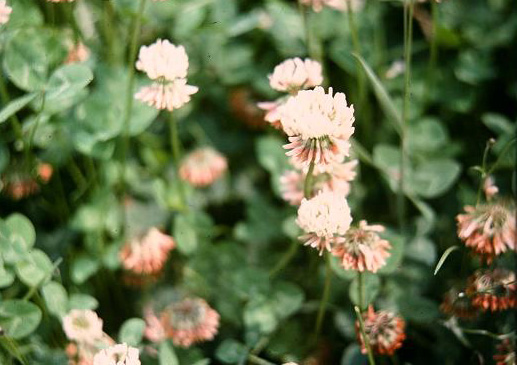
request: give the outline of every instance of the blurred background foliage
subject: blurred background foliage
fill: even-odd
[[[445,316],[438,311],[443,293],[454,283],[465,279],[478,263],[464,259],[465,253],[452,253],[436,276],[432,273],[444,250],[458,243],[454,218],[466,204],[475,204],[480,175],[472,166],[480,166],[488,139],[496,140],[488,155],[489,164],[499,161],[493,174],[503,196],[511,196],[514,183],[515,149],[504,149],[516,134],[517,70],[517,11],[513,0],[444,0],[441,4],[417,3],[415,11],[411,75],[411,97],[407,143],[409,160],[404,194],[407,200],[406,229],[400,231],[396,217],[397,175],[400,171],[398,132],[355,57],[349,14],[325,8],[321,13],[308,13],[305,25],[296,1],[190,0],[147,2],[138,43],[146,46],[160,37],[185,46],[190,60],[189,83],[201,89],[187,106],[175,112],[184,149],[210,144],[229,159],[229,174],[205,190],[188,189],[189,210],[182,209],[169,150],[165,116],[138,102],[133,103],[130,128],[131,141],[125,177],[121,175],[120,142],[127,84],[129,29],[134,25],[138,2],[131,0],[94,0],[63,4],[15,0],[10,21],[0,29],[0,50],[3,74],[1,88],[3,109],[0,113],[0,173],[6,178],[22,168],[26,157],[53,165],[54,175],[38,194],[19,201],[0,195],[1,222],[0,227],[0,325],[18,344],[19,355],[4,340],[0,363],[7,363],[8,356],[27,358],[29,364],[67,364],[58,317],[72,308],[94,308],[104,320],[106,331],[116,337],[121,325],[138,334],[139,324],[128,324],[127,318],[141,317],[142,304],[160,292],[179,291],[203,296],[221,315],[221,327],[215,341],[187,350],[175,349],[180,363],[245,363],[250,351],[277,363],[314,357],[322,364],[366,364],[356,343],[352,308],[354,277],[334,263],[330,303],[320,340],[314,347],[311,336],[324,278],[323,263],[315,253],[296,244],[295,209],[281,201],[277,179],[288,166],[282,147],[284,136],[266,125],[255,103],[278,96],[269,88],[267,76],[284,58],[308,56],[304,25],[313,36],[315,50],[324,60],[327,85],[345,93],[356,109],[354,153],[360,160],[359,173],[349,197],[354,219],[385,224],[394,250],[386,268],[365,278],[368,302],[399,312],[407,323],[407,340],[398,354],[400,363],[427,364],[477,363],[479,356],[489,363],[496,341],[486,336],[471,336],[466,343],[444,325]],[[393,63],[403,59],[403,2],[368,0],[364,9],[354,14],[361,56],[391,97],[388,103],[401,111],[405,77],[386,75]],[[175,237],[178,247],[170,259],[166,275],[150,292],[123,286],[118,255],[126,231],[135,234],[157,225]],[[63,66],[69,44],[79,39],[92,51],[87,63]],[[481,316],[473,327],[496,332],[501,326],[510,328],[509,315]],[[287,251],[292,260],[283,268],[282,260]]]

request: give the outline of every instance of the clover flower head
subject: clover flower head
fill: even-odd
[[[205,187],[211,185],[216,180],[220,178],[228,168],[227,160],[221,153],[210,147],[204,147],[195,150],[187,155],[180,164],[179,173],[180,177],[195,187]]]
[[[321,64],[318,62],[307,58],[303,60],[299,58],[292,58],[284,61],[280,64],[276,66],[273,72],[269,77],[270,86],[277,91],[288,92],[295,92],[301,89],[306,89],[321,85],[323,81],[322,70]]]
[[[103,336],[103,322],[94,311],[88,310],[81,310],[73,309],[63,319],[63,329],[68,339],[81,343],[92,343],[102,338]]]
[[[93,360],[93,365],[141,365],[139,357],[139,349],[129,346],[125,343],[121,344],[117,344],[106,349],[99,351],[95,356]]]

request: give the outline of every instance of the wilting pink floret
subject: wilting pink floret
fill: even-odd
[[[187,83],[186,79],[179,79],[169,83],[154,83],[150,86],[145,86],[140,89],[138,93],[135,94],[135,98],[145,103],[150,106],[160,110],[166,109],[170,111],[180,108],[191,100],[190,96],[198,91],[198,87],[185,84]]]
[[[157,343],[162,341],[168,337],[163,326],[160,320],[150,306],[144,309],[144,318],[146,325],[144,332],[145,337],[151,341]]]
[[[273,72],[269,77],[270,85],[274,90],[285,92],[295,92],[301,89],[311,88],[319,85],[323,82],[322,69],[321,65],[319,62],[306,58],[308,59],[303,60],[299,58],[295,58],[291,59],[288,59],[276,66]]]
[[[102,328],[103,322],[94,311],[88,310],[77,310],[73,309],[63,319],[63,329],[68,339],[81,343],[92,343],[103,338],[103,333]]]
[[[162,79],[169,81],[186,78],[189,65],[188,57],[183,46],[176,46],[167,40],[158,39],[155,43],[149,46],[143,46],[140,48],[138,61],[136,63],[136,68],[141,71],[145,72],[149,78],[153,80]]]
[[[305,176],[302,172],[298,171],[294,171],[290,170],[283,173],[280,179],[280,191],[283,199],[292,205],[299,205],[304,197],[303,185],[304,185]]]
[[[204,147],[195,150],[187,155],[181,163],[179,170],[179,176],[190,184],[196,187],[204,187],[209,185],[222,176],[227,169],[227,161],[225,157],[213,148],[208,147]]]
[[[175,345],[182,347],[189,347],[195,343],[212,340],[218,331],[220,315],[206,303],[203,299],[195,298],[188,298],[178,302],[172,303],[163,312],[161,317],[163,326],[167,332],[167,336],[172,339]]]
[[[0,0],[0,24],[4,24],[8,22],[10,17],[11,12],[12,14],[12,9],[11,7],[7,5],[6,0]]]
[[[122,248],[120,255],[123,268],[137,275],[155,275],[159,274],[168,258],[169,252],[175,248],[175,243],[172,237],[162,233],[158,229],[153,227],[146,234],[143,238],[133,240]]]
[[[90,54],[90,50],[81,42],[76,43],[78,44],[72,45],[69,49],[69,51],[66,60],[63,62],[66,64],[80,63],[84,62],[88,59]]]
[[[504,310],[517,307],[517,290],[516,275],[511,271],[501,268],[497,268],[493,270],[477,270],[469,280],[469,285],[467,289],[467,293],[472,299],[472,305],[483,310],[498,311]]]
[[[405,323],[403,319],[397,316],[393,312],[387,311],[383,311],[375,312],[370,305],[367,312],[363,314],[364,326],[365,333],[367,337],[371,348],[374,353],[382,355],[393,355],[396,350],[402,346],[402,344],[406,337],[404,329],[405,327]],[[355,326],[358,339],[361,346],[361,352],[366,355],[367,351],[363,337],[361,333],[359,324],[356,320]]]
[[[299,238],[304,242],[304,244],[310,246],[319,250],[320,256],[325,249],[330,252],[333,244],[338,236],[346,233],[350,226],[352,219],[349,206],[344,195],[339,193],[329,192],[321,192],[311,199],[303,199],[298,210],[297,225],[307,233]]]
[[[464,208],[466,214],[457,215],[458,237],[464,241],[466,246],[471,248],[480,256],[490,263],[494,257],[509,250],[516,250],[515,240],[516,236],[516,215],[514,210],[512,211],[502,204],[481,204],[476,207],[468,206]]]
[[[353,12],[360,11],[364,6],[366,0],[298,0],[303,4],[308,6],[312,6],[312,9],[316,12],[320,12],[325,6],[328,7],[333,8],[337,10],[344,11],[348,11],[349,7]]]
[[[93,365],[141,365],[139,358],[139,349],[129,346],[125,343],[122,344],[117,344],[106,349],[99,351],[95,356],[93,361]]]
[[[356,270],[362,272],[366,270],[370,271],[374,273],[380,268],[386,264],[386,259],[391,255],[388,251],[391,247],[388,241],[381,238],[378,233],[384,231],[384,227],[379,225],[367,225],[367,221],[361,220],[358,227],[351,227],[344,236],[337,239],[332,252],[334,256],[338,257],[341,263],[346,270]]]
[[[349,140],[354,131],[354,111],[353,106],[347,106],[345,94],[337,93],[333,96],[332,87],[326,94],[322,87],[317,87],[313,90],[301,90],[297,95],[290,98],[281,108],[281,122],[284,130],[289,137],[290,144],[283,145],[285,149],[289,149],[286,155],[292,157],[295,163],[306,167],[312,162],[319,166],[334,163],[341,163],[349,153],[350,144]]]

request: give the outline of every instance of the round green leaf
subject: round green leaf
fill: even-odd
[[[304,299],[304,294],[302,290],[298,287],[293,284],[286,282],[280,282],[273,287],[274,292],[272,298],[273,308],[278,318],[285,318],[293,314],[298,311],[303,303]]]
[[[86,310],[94,310],[98,307],[98,303],[97,299],[89,295],[77,293],[75,294],[70,295],[69,306],[69,310],[75,309]]]
[[[192,253],[197,249],[198,245],[198,239],[194,225],[193,225],[185,215],[177,215],[174,222],[174,236],[179,250],[184,254],[188,255]]]
[[[0,303],[0,326],[6,331],[7,335],[15,339],[20,339],[32,333],[38,326],[41,320],[42,314],[39,308],[35,305],[33,303],[20,300],[9,300]]]
[[[125,321],[122,326],[119,333],[119,343],[126,343],[131,346],[135,347],[139,345],[142,340],[143,334],[144,334],[144,330],[146,326],[145,321],[139,318],[132,318]]]
[[[32,248],[35,242],[36,236],[35,228],[28,218],[18,213],[14,213],[7,218],[5,222],[7,226],[10,229],[11,233],[10,239],[13,240],[17,237],[20,237],[23,241],[25,248],[28,249]]]
[[[99,261],[89,256],[84,255],[77,258],[73,263],[71,269],[71,278],[73,282],[77,284],[81,284],[85,282],[90,277],[96,273],[99,267]]]
[[[179,365],[179,361],[176,354],[175,353],[174,349],[169,342],[165,341],[164,341],[160,344],[159,351],[159,365]]]
[[[55,315],[56,317],[60,318],[66,315],[68,311],[68,296],[66,291],[64,287],[59,283],[52,281],[42,287],[42,293],[48,309],[50,313]]]
[[[9,79],[18,87],[26,91],[42,90],[46,81],[48,69],[48,58],[47,58],[43,35],[33,29],[23,30],[16,33],[14,37],[10,39],[6,46],[3,65]]]
[[[42,250],[35,249],[26,256],[23,261],[16,263],[15,267],[17,275],[22,282],[28,286],[33,287],[37,287],[43,284],[43,282],[51,276],[53,268],[52,263],[46,254]]]
[[[276,327],[278,323],[275,313],[274,309],[270,302],[264,299],[257,298],[250,301],[246,306],[244,310],[244,322],[246,327],[251,330],[257,330],[262,333],[271,333]]]
[[[235,340],[231,339],[225,339],[219,346],[216,351],[216,355],[217,359],[224,363],[231,364],[235,364],[239,363],[244,359],[246,359],[248,351],[245,345]]]
[[[0,256],[0,288],[4,288],[9,286],[13,283],[15,278],[14,274],[7,269],[5,267],[2,259]]]

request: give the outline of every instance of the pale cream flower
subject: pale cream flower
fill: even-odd
[[[332,87],[326,94],[322,87],[317,87],[313,90],[301,90],[296,96],[290,97],[280,109],[282,127],[288,136],[290,143],[283,147],[290,150],[285,155],[292,157],[294,162],[302,166],[307,166],[311,163],[318,165],[323,165],[342,162],[349,153],[350,144],[349,140],[354,132],[354,106],[347,106],[345,94],[337,93],[333,96]]]
[[[7,5],[6,0],[0,0],[0,24],[6,24],[9,20],[10,16],[12,12],[12,8],[11,7]]]
[[[188,154],[183,160],[180,165],[179,172],[181,179],[196,187],[205,187],[211,184],[222,176],[228,167],[226,158],[222,154],[210,147],[204,147],[195,150]]]
[[[141,365],[139,358],[139,349],[129,346],[125,343],[122,344],[117,344],[106,349],[99,351],[95,356],[93,361],[93,365]]]
[[[169,81],[173,81],[176,79],[182,79],[186,78],[189,65],[188,57],[183,46],[176,46],[167,40],[158,39],[155,43],[149,46],[141,46],[139,53],[139,57],[136,63],[136,68],[141,71],[145,72],[149,78],[153,80],[162,79]]]
[[[311,199],[303,199],[299,208],[296,223],[307,233],[299,238],[306,243],[305,244],[317,249],[321,254],[325,249],[330,252],[337,237],[345,234],[349,228],[352,221],[350,210],[346,199],[343,194],[331,192],[321,192]]]
[[[77,310],[75,309],[70,311],[67,315],[63,317],[63,329],[68,339],[81,343],[92,343],[103,338],[103,334],[102,328],[103,326],[103,322],[94,311],[88,310]]]
[[[177,109],[188,103],[191,99],[191,95],[195,94],[198,90],[197,86],[186,85],[186,79],[178,79],[168,83],[154,83],[150,86],[145,86],[140,89],[138,93],[135,94],[135,99],[139,100],[154,108],[161,110],[166,109],[170,111]]]
[[[273,73],[269,77],[270,86],[277,91],[288,92],[292,93],[302,89],[310,88],[321,85],[323,81],[322,68],[320,63],[316,61],[307,58],[303,60],[299,58],[292,58],[284,61],[275,67]]]

